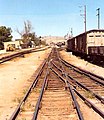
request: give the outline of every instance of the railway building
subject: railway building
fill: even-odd
[[[19,49],[20,47],[20,41],[19,41],[15,40],[17,41],[4,42],[4,49],[7,51],[14,51],[15,49]]]

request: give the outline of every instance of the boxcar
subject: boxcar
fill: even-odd
[[[75,41],[76,45],[76,53],[81,55],[85,55],[87,52],[87,50],[86,41],[87,43],[86,34],[84,33],[79,35],[75,38],[76,43]]]
[[[75,38],[73,36],[73,38],[68,40],[67,43],[67,51],[74,52],[75,50]]]
[[[79,35],[68,40],[67,41],[67,49],[68,51],[72,51],[74,54],[79,55],[85,57],[99,56],[100,57],[101,55],[101,58],[104,57],[104,30],[94,29],[95,30],[90,30],[85,33],[83,33]]]

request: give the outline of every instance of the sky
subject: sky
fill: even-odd
[[[31,23],[33,27],[33,32],[35,32],[37,36],[49,36],[47,35],[56,36],[63,36],[70,32],[72,27],[73,30],[73,36],[75,36],[83,32],[84,32],[84,16],[80,16],[84,14],[84,7],[86,4],[86,18],[87,30],[96,29],[98,28],[98,22],[97,24],[98,16],[96,16],[98,12],[98,11],[95,9],[100,8],[100,28],[103,29],[104,29],[104,0],[0,0],[0,26],[2,26],[11,27],[12,31],[13,39],[20,38],[20,36],[16,31],[17,27],[21,32],[23,29],[24,21],[25,21],[29,20]]]

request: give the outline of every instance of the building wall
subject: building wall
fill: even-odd
[[[0,54],[2,54],[6,53],[6,50],[0,50]]]
[[[4,42],[4,49],[6,50],[8,46],[8,45],[12,45],[16,48],[18,49],[20,46],[20,45],[19,41],[12,41],[8,42]]]

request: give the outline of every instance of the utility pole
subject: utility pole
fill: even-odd
[[[84,26],[85,32],[86,34],[86,5],[84,5],[84,13],[83,14],[79,14],[84,18],[84,22],[85,28]],[[82,7],[81,5],[80,7]]]
[[[71,37],[73,37],[73,29],[71,27]]]
[[[84,17],[85,29],[85,33],[86,31],[86,4],[84,7]]]
[[[100,8],[97,9],[98,13],[97,15],[98,17],[98,29],[100,29]]]

